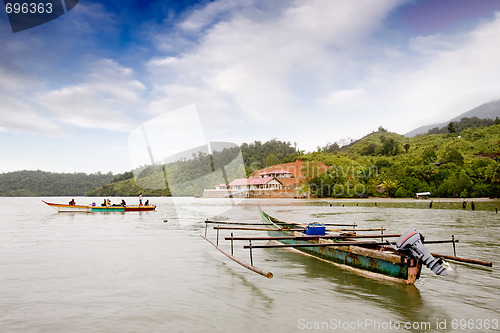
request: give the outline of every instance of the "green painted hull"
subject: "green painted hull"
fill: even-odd
[[[374,276],[389,279],[408,284],[413,284],[419,277],[421,269],[421,262],[412,259],[408,259],[404,256],[399,254],[387,251],[382,251],[384,248],[370,248],[355,246],[338,246],[332,247],[325,246],[321,247],[298,247],[297,250],[330,262],[346,266],[366,273]],[[268,231],[269,236],[275,237],[282,236],[301,236],[305,234],[291,231],[281,231],[276,226],[293,228],[297,226],[292,224],[288,225],[270,216],[264,212],[261,212],[263,222],[273,227],[277,231]],[[280,240],[281,243],[286,244],[330,243],[332,240],[323,239],[319,238],[318,240],[298,240],[292,239]]]
[[[112,207],[114,206],[108,207],[97,207],[99,206],[93,207],[89,207],[91,210],[91,212],[125,212],[125,207]]]

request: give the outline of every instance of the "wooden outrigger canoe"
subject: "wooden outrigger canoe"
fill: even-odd
[[[73,205],[65,204],[51,203],[41,200],[46,204],[54,208],[59,212],[88,212],[118,212],[141,211],[153,211],[157,208],[155,205],[143,206],[134,205],[116,206],[108,206],[86,205]]]
[[[442,258],[491,267],[492,262],[464,258],[453,256],[430,253],[423,244],[452,243],[455,253],[455,243],[460,242],[452,236],[451,240],[424,241],[424,237],[413,229],[401,234],[383,234],[384,228],[370,229],[356,229],[357,225],[337,224],[306,224],[279,221],[261,210],[262,223],[223,222],[206,220],[204,238],[228,257],[244,267],[269,278],[274,277],[271,272],[253,266],[252,250],[259,248],[293,248],[307,254],[368,276],[409,284],[413,284],[419,279],[423,264],[437,275],[447,275],[447,271],[442,264]],[[238,230],[267,231],[268,237],[235,237],[231,232],[231,236],[223,239],[231,241],[231,249],[230,253],[219,246],[219,230]],[[233,256],[233,242],[242,241],[248,241],[249,245],[243,247],[250,250],[250,263],[245,262]],[[213,242],[207,238],[207,232],[208,224],[218,224],[212,228],[217,229],[217,241]],[[377,235],[355,234],[359,231],[378,231],[383,232]],[[281,244],[253,244],[252,241],[276,241]],[[326,229],[326,226],[344,227],[344,229]],[[389,242],[387,238],[399,237],[395,243]],[[375,238],[380,238],[380,241],[371,241]]]
[[[420,276],[422,265],[422,261],[417,259],[411,258],[397,252],[388,244],[382,245],[376,242],[359,241],[358,238],[347,235],[337,241],[338,245],[332,243],[332,239],[319,237],[311,239],[299,239],[307,235],[303,232],[293,230],[297,225],[284,222],[278,220],[261,211],[262,220],[267,225],[274,230],[267,232],[270,237],[284,237],[276,240],[285,245],[293,245],[298,250],[321,259],[341,265],[357,271],[362,274],[391,280],[408,284],[414,284]],[[385,237],[382,235],[377,235],[374,237]],[[385,235],[386,238],[392,235]],[[290,231],[285,229],[293,229]]]

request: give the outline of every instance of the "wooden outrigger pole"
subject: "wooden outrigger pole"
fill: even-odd
[[[222,253],[237,263],[246,268],[254,272],[266,277],[270,279],[273,278],[273,273],[270,272],[256,267],[247,263],[244,262],[230,254],[225,251],[218,246],[210,240],[204,236],[202,235],[201,237],[208,241],[211,244]]]
[[[259,222],[261,223],[243,222],[219,221],[207,220],[206,220],[205,219],[204,223],[214,224],[233,225],[238,225],[242,226],[247,225],[270,225],[265,223]],[[334,224],[330,223],[320,223],[326,226],[348,227],[352,227],[354,228],[358,225],[356,224],[346,224],[338,223]],[[300,226],[306,226],[305,224],[294,222],[286,222],[280,221],[276,223],[279,224],[284,224]]]
[[[492,267],[492,262],[485,261],[474,259],[465,258],[454,256],[431,253],[434,257],[447,259],[466,263],[476,264],[485,266]],[[454,241],[457,242],[457,240]]]
[[[244,246],[245,249],[250,248],[283,248],[306,247],[322,247],[329,246],[327,247],[344,246],[379,246],[388,245],[391,243],[383,242],[361,241],[338,241],[333,243],[325,243],[289,244],[272,244],[254,245]],[[431,243],[449,243],[454,242],[451,240],[439,240],[435,241],[431,241],[423,242],[428,244]],[[304,239],[301,237],[295,237],[293,238],[287,238],[290,239]],[[458,239],[453,241],[458,242]],[[440,256],[443,257],[448,257],[446,256]],[[457,258],[456,256],[452,258]],[[451,260],[450,256],[448,256]]]
[[[246,236],[230,237],[225,237],[225,240],[284,240],[288,239],[303,240],[317,240],[318,238],[327,239],[334,239],[357,238],[383,238],[400,237],[400,234],[385,234],[383,235],[346,235],[348,236],[338,235],[312,236],[308,235],[300,236],[273,236],[275,237],[267,236],[261,236],[263,237],[256,236],[250,237]],[[459,242],[456,239],[455,242]]]

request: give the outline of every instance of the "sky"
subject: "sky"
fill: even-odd
[[[13,33],[4,7],[0,5],[0,173],[19,170],[41,170],[55,172],[125,172],[134,168],[134,150],[130,146],[142,125],[161,118],[170,140],[154,142],[165,154],[190,144],[185,137],[195,137],[199,140],[240,143],[276,139],[296,144],[300,150],[312,151],[331,142],[360,138],[382,126],[390,131],[403,134],[419,126],[446,121],[481,104],[500,98],[500,0],[284,0],[144,1],[124,0],[102,1],[80,0],[79,4],[64,15],[34,28]]]

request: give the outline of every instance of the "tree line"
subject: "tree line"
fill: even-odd
[[[321,151],[303,155],[302,160],[313,161],[320,160],[332,168],[323,174],[310,177],[307,185],[317,197],[352,197],[375,196],[398,197],[415,197],[416,192],[431,192],[431,196],[438,197],[500,197],[500,124],[493,124],[486,127],[471,127],[460,130],[460,135],[455,131],[449,131],[445,134],[430,134],[409,138],[384,131],[374,132],[343,151],[332,154]]]
[[[307,182],[302,189],[317,197],[358,197],[369,196],[414,197],[416,192],[428,192],[437,197],[500,197],[500,120],[479,122],[472,117],[446,127],[446,133],[420,135],[413,138],[407,138],[380,127],[374,132],[357,141],[344,145],[330,143],[314,152],[305,152],[297,149],[296,145],[275,139],[266,142],[256,141],[238,146],[217,148],[211,154],[198,152],[169,163],[144,167],[117,175],[96,173],[92,174],[78,173],[62,174],[39,171],[20,171],[0,174],[0,196],[135,196],[141,193],[148,196],[201,195],[204,188],[213,188],[214,184],[229,182],[234,179],[250,176],[253,171],[277,164],[292,162],[298,159],[304,161]],[[320,175],[314,162],[323,162],[331,169]],[[244,163],[235,162],[240,152]]]
[[[38,170],[34,171],[23,170],[21,171],[11,172],[0,174],[0,196],[85,196],[89,190],[96,188],[108,183],[113,177],[113,173],[108,173],[104,174],[100,173],[89,174],[83,173],[55,173]]]

